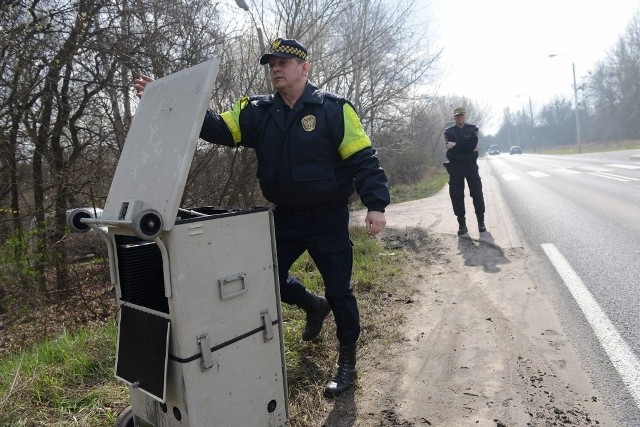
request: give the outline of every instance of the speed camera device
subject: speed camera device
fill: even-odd
[[[226,209],[209,206],[182,208],[180,202],[218,70],[218,61],[214,59],[148,83],[138,106],[114,175],[105,205],[99,218],[81,209],[71,211],[67,222],[74,231],[82,232],[91,228],[100,234],[107,245],[111,280],[115,284],[118,307],[118,331],[114,376],[128,385],[132,405],[117,418],[116,426],[284,426],[288,414],[287,387],[282,322],[272,214],[268,208]]]

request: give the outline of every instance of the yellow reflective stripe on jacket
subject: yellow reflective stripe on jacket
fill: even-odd
[[[371,146],[371,142],[368,136],[367,136],[355,111],[351,105],[347,103],[343,104],[344,128],[344,135],[343,140],[338,148],[339,155],[343,160],[355,153],[363,149]]]
[[[238,145],[241,141],[242,137],[239,123],[239,119],[241,111],[248,103],[248,97],[244,97],[236,102],[231,110],[221,113],[220,116],[223,120],[231,132],[234,144]]]

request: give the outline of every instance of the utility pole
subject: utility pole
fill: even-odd
[[[529,109],[531,121],[531,131],[534,154],[536,151],[535,131],[535,127],[534,118],[532,110],[532,105],[531,98],[529,95]]]
[[[573,81],[574,97],[575,111],[576,133],[577,149],[578,153],[582,153],[581,142],[581,136],[579,115],[578,106],[578,92],[576,80],[575,66],[575,62],[572,62]],[[552,58],[559,56],[559,54],[549,54],[547,57]]]

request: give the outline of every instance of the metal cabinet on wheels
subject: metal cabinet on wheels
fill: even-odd
[[[101,218],[93,218],[84,210],[71,211],[66,221],[74,231],[93,230],[101,234],[108,248],[111,279],[115,284],[118,303],[118,336],[115,376],[130,386],[131,407],[120,415],[115,426],[225,426],[252,427],[285,425],[288,413],[286,370],[272,212],[268,208],[222,209],[208,206],[185,209],[179,206],[198,139],[199,132],[218,69],[217,60],[211,60],[148,84],[137,110],[115,173]]]

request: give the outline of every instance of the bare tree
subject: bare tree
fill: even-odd
[[[40,290],[46,291],[45,266],[55,266],[58,289],[66,289],[66,270],[64,216],[68,207],[103,206],[137,103],[131,87],[133,79],[142,72],[158,78],[216,56],[222,63],[210,105],[213,110],[224,111],[243,95],[270,92],[270,84],[257,60],[264,48],[260,34],[267,40],[280,36],[300,38],[310,46],[313,63],[312,80],[326,89],[347,95],[356,107],[395,182],[413,182],[420,177],[438,155],[423,130],[438,127],[427,90],[439,51],[431,51],[424,34],[429,28],[408,26],[414,5],[411,1],[275,0],[263,4],[251,1],[251,28],[229,18],[240,11],[230,4],[181,0],[163,3],[150,0],[43,0],[32,2],[4,2],[0,16],[0,94],[0,219],[2,223],[0,244],[13,232],[21,233],[33,217],[39,237],[36,253],[42,257],[37,265]],[[255,178],[255,155],[251,150],[226,148],[205,144],[196,152],[182,203],[248,206],[264,203]]]
[[[384,165],[391,152],[395,158],[388,158],[390,167],[394,164],[403,150],[409,153],[424,147],[423,137],[416,140],[407,132],[403,132],[412,121],[410,111],[415,110],[417,105],[429,99],[430,95],[426,89],[434,77],[434,65],[440,55],[440,51],[432,49],[425,34],[429,28],[425,22],[419,27],[411,24],[415,6],[413,1],[394,2],[383,0],[348,1],[340,0],[327,0],[311,2],[296,0],[274,0],[267,10],[274,17],[270,33],[274,36],[297,38],[306,43],[310,51],[312,69],[309,78],[321,88],[343,95],[353,103],[380,153]],[[415,181],[416,172],[409,177],[399,173],[397,182]],[[428,166],[428,162],[422,162],[422,173]]]
[[[608,55],[606,59],[599,64],[589,78],[587,83],[588,97],[593,110],[589,118],[590,129],[594,139],[603,140],[635,139],[640,132],[640,125],[635,119],[640,112],[640,11],[631,20],[624,35],[620,38],[615,47]]]
[[[577,88],[578,103],[575,107],[583,130],[582,136],[586,141],[611,142],[622,140],[637,140],[637,136],[640,132],[640,123],[635,119],[640,113],[640,9],[631,18],[625,31],[611,50]],[[575,125],[571,123],[575,118],[576,110],[572,110],[571,103],[564,100],[553,100],[543,107],[535,120],[536,127],[535,132],[537,145],[563,145],[572,144],[576,142]],[[523,120],[522,126],[528,126]]]

